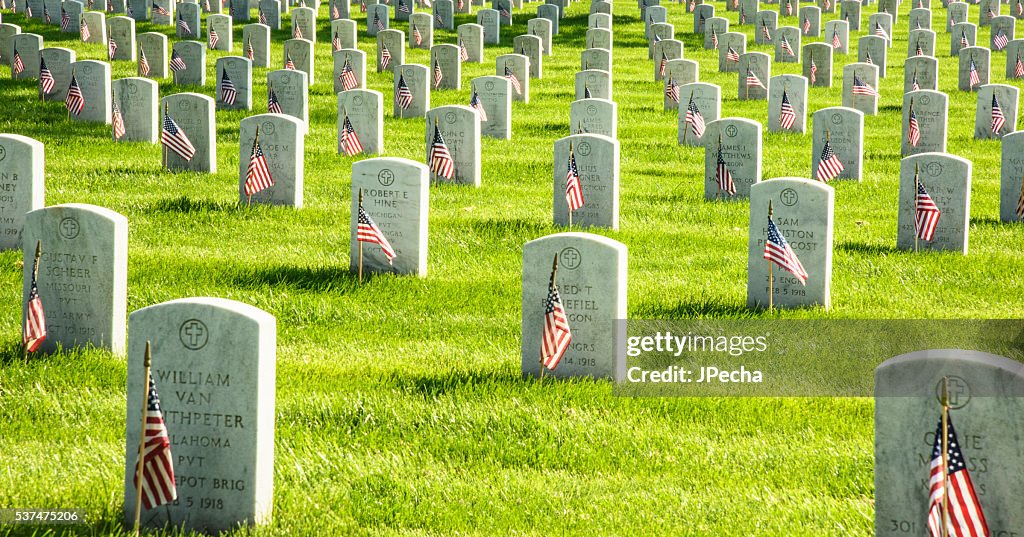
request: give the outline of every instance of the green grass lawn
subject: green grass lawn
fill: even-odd
[[[336,100],[332,92],[327,2],[321,8],[306,153],[305,208],[238,207],[239,112],[218,112],[218,174],[164,173],[158,145],[111,143],[109,126],[68,124],[61,103],[39,103],[32,82],[0,81],[0,132],[24,134],[46,143],[47,204],[93,203],[129,217],[129,311],[184,296],[217,296],[249,303],[274,314],[279,322],[274,521],[252,534],[399,535],[871,535],[873,531],[873,403],[863,399],[633,399],[614,397],[609,382],[521,380],[519,371],[521,245],[559,230],[551,225],[552,143],[569,132],[568,115],[589,10],[586,1],[573,4],[544,66],[545,79],[531,81],[531,103],[513,106],[513,141],[482,140],[483,188],[432,188],[428,278],[377,276],[361,287],[347,271],[351,159],[336,155]],[[901,7],[878,117],[867,117],[864,181],[837,184],[832,311],[812,309],[772,313],[779,318],[1001,318],[1017,316],[1024,285],[1019,264],[1024,227],[998,223],[1000,142],[972,140],[976,96],[956,90],[956,58],[949,58],[942,6],[935,2],[941,88],[951,96],[949,150],[974,162],[969,256],[895,251],[902,77],[910,2]],[[635,1],[615,1],[614,97],[619,106],[621,154],[621,232],[598,231],[628,245],[630,318],[768,317],[745,308],[748,204],[703,202],[703,150],[677,145],[676,114],[662,111],[662,84],[654,82]],[[126,360],[93,349],[20,360],[21,251],[0,252],[0,329],[4,361],[0,373],[0,507],[83,508],[90,525],[74,529],[102,534],[122,532]],[[723,114],[767,122],[767,103],[736,101],[736,74],[717,74],[717,53],[703,50],[682,5],[665,3],[687,57],[701,62],[700,79],[723,86]],[[763,177],[810,176],[811,137],[765,133]],[[463,64],[463,91],[434,93],[432,105],[468,104],[470,78],[494,73],[494,57],[509,51],[538,4],[528,4],[498,45],[485,48],[485,64]],[[395,119],[385,118],[385,155],[424,160],[424,121]],[[47,45],[73,48],[81,59],[105,59],[105,46],[81,44],[70,35],[5,12],[2,19],[44,36]],[[842,104],[840,76],[831,89],[811,89],[810,110]],[[224,52],[209,52],[207,88],[161,87],[161,95],[192,90],[214,96],[214,60]],[[254,69],[254,113],[266,111],[266,69]],[[392,99],[391,77],[370,72],[367,85]],[[272,64],[281,66],[283,30],[274,34]],[[115,62],[113,77],[135,76],[134,63]],[[993,81],[1002,82],[1004,54],[993,54]],[[360,47],[374,57],[364,20],[360,21]],[[428,52],[407,49],[407,62],[427,64]],[[835,71],[856,58],[854,33],[849,56],[836,56]],[[799,73],[799,64],[774,64],[772,74]],[[41,529],[25,526],[0,529],[20,536]],[[753,43],[753,26],[745,26],[750,50],[772,52]],[[434,43],[454,42],[454,32],[440,31]],[[241,26],[235,26],[235,54],[241,54]],[[137,32],[174,30],[143,23]]]

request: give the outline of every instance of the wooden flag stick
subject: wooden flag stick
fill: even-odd
[[[690,129],[690,125],[684,120],[684,127],[682,141],[685,145],[687,134]],[[689,97],[687,107],[687,113],[689,108],[689,102],[692,101],[692,91]],[[685,113],[684,116],[685,119]]]
[[[914,228],[915,236],[914,251],[918,253],[919,243],[919,233],[917,213],[917,194],[919,190],[919,164],[915,163],[914,189],[912,194],[913,204]]]
[[[551,286],[554,287],[556,282],[556,278],[558,265],[558,256],[557,251],[554,255],[552,270],[551,281]],[[543,382],[545,368],[543,351],[540,354],[539,363],[540,365],[539,380]],[[543,349],[543,341],[541,344]]]
[[[257,125],[252,149],[251,151],[250,160],[251,162],[252,154],[256,148],[258,144],[259,132],[259,126]],[[251,206],[252,194],[247,194],[247,208]],[[246,180],[248,180],[248,172],[247,174]]]
[[[162,151],[162,166],[166,169],[168,166],[168,159],[167,146],[161,143]],[[165,100],[165,117],[168,113],[169,106]],[[161,141],[163,140],[164,134],[161,128]],[[163,123],[161,120],[161,124]]]
[[[145,434],[146,428],[151,365],[152,356],[151,353],[151,342],[147,341],[145,350],[144,361],[144,375],[143,392],[141,412],[141,423],[139,433],[139,444],[136,474],[136,505],[134,525],[134,536],[139,537],[142,505],[142,487],[144,466]]]
[[[357,240],[359,248],[358,261],[358,274],[359,282],[362,283],[363,263],[363,242],[358,239],[358,212],[357,215]],[[362,209],[363,195],[361,187],[358,192],[358,207]]]
[[[39,267],[39,260],[41,256],[41,240],[37,240],[37,244],[34,258],[33,275],[33,282],[37,282]],[[23,350],[23,360],[27,365],[28,359],[28,347],[26,343]],[[28,306],[26,303],[25,312],[25,322],[28,323]]]
[[[942,390],[942,457],[943,501],[941,508],[942,512],[942,520],[941,518],[942,529],[941,533],[942,537],[948,537],[949,513],[949,482],[948,467],[949,463],[948,458],[948,421],[949,405],[948,376],[944,376]]]
[[[572,223],[573,212],[567,198],[568,225],[568,231],[571,231]],[[573,159],[573,150],[572,141],[570,141],[570,159]]]
[[[717,161],[717,154],[716,156],[716,180],[717,186],[716,201],[720,200],[722,196],[722,181],[721,177],[717,177],[718,172]],[[722,144],[722,140],[721,133],[719,133],[718,148],[719,152],[721,152]]]
[[[768,260],[769,272],[769,313],[773,310],[774,282],[773,277],[773,262],[770,260]],[[773,201],[769,200],[768,209],[768,214],[770,221],[773,216],[773,207],[772,202]]]

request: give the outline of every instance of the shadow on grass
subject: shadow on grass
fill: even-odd
[[[369,272],[364,272],[362,284],[359,281],[358,274],[340,266],[302,267],[298,266],[278,266],[274,267],[254,267],[246,271],[238,273],[234,279],[237,284],[244,287],[255,288],[269,285],[273,287],[284,286],[297,289],[321,292],[329,291],[338,292],[345,294],[357,292],[361,285],[365,285],[382,275]]]
[[[677,319],[710,318],[754,318],[760,316],[759,310],[748,308],[745,304],[729,303],[711,298],[701,297],[695,300],[687,301],[679,301],[674,304],[667,304],[651,302],[640,303],[629,316],[635,319]]]
[[[214,202],[207,200],[194,200],[186,196],[182,196],[177,198],[161,200],[152,205],[149,212],[166,212],[183,213],[206,212],[236,212],[240,206],[238,203],[232,203]]]
[[[518,375],[513,376],[503,375],[497,372],[459,371],[447,371],[434,375],[413,376],[392,374],[388,383],[400,390],[407,392],[420,394],[426,397],[435,397],[457,392],[466,387],[477,389],[481,387],[501,385],[502,386],[523,385],[522,377]]]
[[[1008,222],[1004,222],[997,218],[989,217],[970,217],[970,226],[981,226],[998,227],[1015,224]]]
[[[551,223],[541,223],[537,220],[521,219],[489,219],[482,221],[472,221],[470,224],[474,232],[487,235],[507,234],[524,235],[533,237],[545,233],[553,233],[555,229]]]
[[[883,245],[854,242],[840,242],[836,244],[836,249],[849,252],[854,252],[872,255],[885,254],[895,254],[901,252],[894,245],[888,244]]]

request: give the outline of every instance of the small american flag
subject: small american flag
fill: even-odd
[[[666,72],[667,66],[667,57],[663,51],[661,58],[659,69],[659,76],[664,77]]]
[[[810,32],[811,28],[811,24],[810,20],[806,17],[804,17],[802,26],[803,32],[806,35]]]
[[[39,79],[41,90],[44,95],[49,95],[53,90],[55,85],[55,81],[51,71],[48,68],[44,60],[41,56],[40,58]]]
[[[678,83],[671,77],[669,77],[666,84],[665,93],[666,97],[667,97],[676,103],[680,103],[680,89]]]
[[[779,231],[771,216],[769,216],[767,238],[763,257],[770,262],[774,262],[781,268],[793,274],[801,283],[805,285],[808,278],[808,274],[802,265],[789,243]]]
[[[919,83],[916,71],[914,72],[912,83],[912,91],[918,91],[922,88],[921,87]]]
[[[165,8],[161,6],[154,2],[151,7],[153,14],[164,16],[170,16],[170,12]]]
[[[364,150],[362,145],[347,113],[343,120],[343,124],[341,130],[341,148],[345,155],[351,157],[360,153]]]
[[[970,46],[968,39],[964,30],[962,30],[961,35],[960,46],[962,47],[966,47]]]
[[[980,76],[977,69],[973,58],[971,58],[969,66],[969,84],[972,89],[975,86],[980,84]]]
[[[234,105],[236,101],[237,91],[235,86],[230,78],[226,69],[224,69],[222,73],[221,88],[221,101],[227,105]]]
[[[341,18],[340,12],[338,8],[336,3],[332,3],[331,6],[331,18],[332,20]]]
[[[469,60],[468,50],[462,40],[459,40],[459,49],[460,61],[464,62]]]
[[[251,42],[251,38],[247,38],[246,43],[245,52],[246,50],[246,57],[252,61],[254,58],[254,49]]]
[[[404,80],[404,76],[400,74],[397,91],[395,96],[396,102],[401,109],[404,110],[408,109],[411,105],[413,101],[413,96],[410,89]]]
[[[268,88],[268,113],[283,113],[283,111],[279,101],[275,93],[272,88]]]
[[[390,264],[396,256],[396,252],[382,232],[360,203],[358,207],[357,226],[357,241],[362,242],[377,244],[381,247],[382,252]]]
[[[465,7],[464,0],[457,0],[456,8],[460,11],[464,10]],[[429,3],[426,3],[427,7],[431,7]]]
[[[790,57],[795,57],[795,54],[788,40],[785,35],[782,35],[780,41],[780,47],[783,52],[787,53]]]
[[[746,85],[748,88],[753,87],[760,87],[766,89],[763,84],[754,72],[748,67],[746,79]]]
[[[360,11],[363,13],[367,12],[367,4],[366,6],[365,0],[360,0]]]
[[[889,36],[885,29],[880,25],[877,21],[875,24],[875,29],[874,34],[877,36],[882,37],[887,40],[889,39]]]
[[[259,8],[258,13],[258,20],[260,24],[268,25],[268,21],[265,12],[261,9],[263,8]]]
[[[793,7],[791,1],[787,0],[786,6],[785,7],[785,11],[787,16],[792,16],[793,14]]]
[[[439,13],[435,15],[435,29],[438,29],[443,27],[443,20],[440,14]]]
[[[504,77],[509,80],[517,95],[520,95],[522,92],[522,88],[520,82],[518,78],[509,65],[506,63],[504,67]],[[589,88],[587,88],[587,93],[589,93]],[[588,94],[586,97],[587,98],[591,97]]]
[[[726,51],[726,60],[730,62],[738,62],[740,58],[738,53],[733,47],[729,46]]]
[[[116,53],[118,46],[116,42],[112,36],[108,40],[108,59],[112,61]]]
[[[812,57],[810,60],[810,69],[809,67],[810,75],[810,84],[815,84],[816,80],[817,67]]]
[[[719,143],[716,158],[716,182],[720,191],[730,195],[735,195],[736,191],[735,183],[726,163],[724,159],[721,143]]]
[[[932,537],[937,537],[941,535],[979,537],[991,535],[966,465],[967,461],[963,455],[951,420],[947,417],[946,459],[947,469],[943,470],[943,444],[941,419],[937,427],[930,468],[929,483],[930,487],[928,521],[929,532]],[[943,504],[949,505],[946,532],[942,532]],[[944,498],[948,488],[949,498]]]
[[[177,22],[177,27],[181,32],[182,34],[186,34],[191,35],[192,31],[189,25],[185,20],[179,11]]]
[[[80,36],[82,41],[85,42],[89,41],[91,37],[91,33],[85,18],[83,14],[80,23]]]
[[[429,154],[430,159],[430,171],[440,178],[451,179],[454,175],[454,161],[437,124],[435,123],[434,135]]]
[[[139,53],[140,51],[139,64],[139,71],[142,76],[147,76],[150,74],[151,68],[149,63],[145,55],[144,51],[140,46]]]
[[[471,98],[469,104],[470,108],[474,109],[477,113],[479,117],[481,122],[489,121],[481,99],[473,87]]]
[[[30,291],[26,305],[24,326],[23,331],[23,342],[27,352],[35,352],[42,344],[46,338],[45,316],[42,302],[37,289],[38,257],[34,261],[32,280]]]
[[[169,68],[174,72],[179,72],[184,71],[188,68],[183,58],[178,54],[176,50],[172,50],[171,58],[169,64]]]
[[[993,38],[993,43],[997,51],[998,50],[1003,50],[1007,46],[1009,41],[1007,36],[1001,29]]]
[[[48,9],[44,4],[44,12],[43,10],[44,15],[44,19],[47,24],[51,24],[52,22],[51,17],[49,13]]]
[[[114,12],[114,7],[113,2],[112,0],[108,0],[106,6],[106,10],[109,12]]]
[[[500,6],[499,14],[500,18],[505,19],[509,19],[513,18],[509,10],[506,6],[502,5],[503,6]]]
[[[1021,0],[1017,0],[1016,5],[1016,12],[1018,17],[1023,16],[1024,16],[1024,4],[1022,4]]]
[[[691,93],[685,117],[685,123],[690,125],[691,131],[696,137],[702,137],[706,127],[704,119],[699,109],[693,99],[692,93]]]
[[[915,55],[918,56],[924,56],[924,52],[921,46],[920,41],[919,40],[916,45]]]
[[[713,27],[712,29],[711,42],[713,46],[713,50],[718,50],[719,46],[719,40],[717,34],[717,33]]]
[[[691,13],[695,10],[696,5],[695,0],[690,0],[689,4],[688,5],[688,12],[692,12]]]
[[[249,197],[268,188],[272,187],[275,183],[271,175],[266,157],[258,141],[258,133],[254,139],[244,185],[245,196]]]
[[[745,13],[744,9],[741,7],[740,11],[739,20],[739,24],[742,25],[746,24],[746,20]]]
[[[414,41],[416,46],[422,45],[423,38],[421,33],[418,29],[417,25],[413,24],[412,30]]]
[[[992,19],[995,17],[995,14],[991,7],[990,6],[987,12],[987,18]]]
[[[27,3],[25,12],[27,18],[32,18],[33,16],[32,8],[30,3]]]
[[[62,6],[61,13],[61,20],[60,24],[61,30],[66,32],[70,29],[71,25],[70,17]]]
[[[837,30],[834,30],[833,35],[832,41],[832,45],[833,49],[838,49],[842,48],[842,44],[840,38],[839,38]]]
[[[210,50],[215,49],[219,41],[219,36],[215,29],[211,27],[208,32],[208,43]]]
[[[832,148],[830,140],[826,139],[824,146],[821,153],[818,166],[816,172],[816,177],[819,181],[826,182],[835,179],[845,168],[843,164]]]
[[[549,287],[545,303],[545,320],[541,336],[541,346],[540,359],[541,365],[549,370],[555,370],[571,344],[572,336],[567,317],[555,281],[557,265],[557,256],[549,283]]]
[[[765,22],[763,20],[762,23],[762,36],[763,40],[771,42],[771,35],[767,26]]]
[[[407,13],[405,14],[411,13],[411,8],[408,3],[405,2],[400,0],[398,4],[397,11],[401,13]]]
[[[184,160],[189,161],[194,157],[196,150],[187,136],[170,117],[165,110],[163,125],[162,129],[161,144],[176,154]]]
[[[359,83],[350,62],[349,58],[346,57],[346,59],[341,71],[339,78],[342,84],[343,91],[347,91],[357,88]]]
[[[1015,78],[1024,78],[1024,63],[1021,58],[1019,52],[1016,58],[1015,69]]]
[[[579,173],[574,153],[570,144],[570,152],[567,167],[566,190],[565,194],[569,211],[573,211],[577,210],[583,206],[585,202],[583,197]]]
[[[791,129],[794,124],[796,116],[795,115],[795,111],[788,97],[788,92],[784,89],[782,97],[782,102],[780,108],[779,122],[782,129]]]
[[[376,11],[374,14],[373,24],[378,32],[384,30],[384,24]]]
[[[151,509],[175,501],[177,497],[176,488],[169,437],[163,417],[158,396],[153,379],[149,377],[148,400],[145,417],[144,448],[136,467],[142,464],[142,484],[138,483],[138,473],[137,469],[133,478],[133,484],[142,490],[142,504],[144,508]]]
[[[592,98],[592,93],[588,85],[585,84],[584,91],[584,99],[588,99]]]
[[[1020,195],[1018,199],[1018,203],[1017,204],[1015,213],[1019,219],[1024,219],[1024,182],[1022,182]]]
[[[209,0],[204,0],[204,8],[205,12],[209,13],[213,11],[210,4]]]
[[[995,94],[993,93],[991,108],[992,109],[991,116],[991,133],[997,136],[1005,124],[1005,118]]]
[[[74,74],[73,73],[65,102],[67,111],[77,116],[81,113],[84,108],[85,101],[80,87]]]
[[[878,92],[871,86],[865,83],[855,75],[854,78],[854,82],[852,90],[852,95],[875,96],[879,96]]]
[[[391,55],[389,50],[386,45],[382,41],[381,46],[380,69],[382,71],[387,70],[391,62]]]
[[[303,32],[302,34],[301,28],[297,21],[293,21],[293,38],[296,39],[302,39],[303,37]]]
[[[112,132],[115,140],[119,140],[125,136],[126,132],[126,128],[123,116],[119,106],[116,102],[112,102]]]
[[[443,74],[441,69],[437,60],[436,59],[434,63],[433,74],[433,85],[435,89],[439,88],[441,83],[443,79]]]
[[[285,61],[284,69],[289,70],[296,70],[296,68],[295,64],[290,56],[290,54],[286,54],[286,63]]]
[[[331,43],[332,43],[332,51],[339,51],[342,47],[340,37],[336,31],[333,35]]]
[[[908,141],[912,147],[917,147],[921,138],[921,130],[915,113],[911,107],[909,116],[908,135]]]
[[[869,65],[873,65],[873,61],[870,54],[870,51],[865,51],[866,57],[865,62]]]
[[[830,0],[824,0],[823,5],[825,10],[827,10],[831,9],[831,4]]]

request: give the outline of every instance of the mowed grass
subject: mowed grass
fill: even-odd
[[[33,83],[1,80],[0,131],[31,136],[46,143],[48,204],[93,202],[129,218],[129,311],[184,296],[217,296],[250,303],[278,319],[277,417],[273,523],[237,534],[423,535],[871,535],[873,531],[872,402],[859,399],[628,399],[615,397],[605,381],[538,382],[519,378],[521,245],[559,230],[551,223],[552,143],[569,132],[568,113],[586,27],[587,2],[572,4],[540,80],[531,80],[531,103],[513,105],[513,141],[483,140],[483,188],[441,187],[431,189],[429,274],[426,278],[377,276],[360,287],[348,271],[350,160],[336,154],[336,100],[331,88],[330,38],[326,2],[321,9],[305,162],[305,208],[238,207],[238,123],[246,113],[218,111],[218,174],[164,173],[157,145],[111,143],[108,126],[68,123],[61,103],[39,103]],[[1000,144],[972,140],[975,95],[956,91],[956,64],[941,26],[945,12],[935,3],[942,90],[950,94],[950,151],[974,162],[969,256],[895,251],[902,73],[910,1],[903,3],[878,116],[866,118],[865,181],[837,184],[833,308],[775,312],[781,318],[1016,318],[1022,294],[1020,251],[1024,228],[997,222]],[[629,315],[633,318],[767,317],[745,308],[747,204],[703,202],[703,150],[677,145],[676,115],[662,110],[662,84],[654,82],[635,1],[615,2],[614,96],[619,106],[622,197],[621,231],[594,230],[629,246]],[[0,252],[0,322],[5,360],[0,375],[0,507],[84,508],[90,523],[71,532],[122,533],[126,361],[102,351],[74,351],[19,361],[21,252]],[[704,51],[681,4],[665,4],[688,57],[701,62],[700,79],[723,86],[723,115],[767,121],[767,103],[736,101],[736,74],[718,74],[715,52]],[[810,175],[811,137],[764,133],[764,178]],[[480,64],[463,64],[463,90],[434,93],[432,105],[467,104],[470,78],[494,73],[494,57],[510,51],[512,37],[524,33],[537,4],[528,4]],[[424,122],[385,118],[385,155],[424,160]],[[3,20],[44,35],[47,45],[73,47],[81,59],[105,59],[105,49],[5,12]],[[838,75],[833,88],[810,90],[810,110],[842,104]],[[209,53],[206,88],[161,87],[161,95],[190,90],[214,96],[214,59],[224,53]],[[266,69],[254,69],[254,112],[266,111]],[[391,102],[391,77],[371,72],[367,83]],[[361,20],[359,45],[372,59],[375,45]],[[281,67],[284,30],[274,33],[273,65]],[[134,63],[115,62],[114,78],[135,75]],[[429,63],[426,51],[407,50],[408,62]],[[799,72],[798,64],[773,64],[773,74]],[[17,536],[44,530],[23,526],[0,529]],[[753,44],[753,26],[735,27],[747,32],[750,50],[772,51]],[[855,58],[855,38],[849,56],[836,56],[836,69]],[[993,54],[993,72],[1002,73],[1005,54]],[[434,43],[455,42],[453,32],[440,31]],[[240,54],[241,28],[236,25],[234,54]],[[145,23],[136,30],[171,32]],[[475,16],[457,16],[457,23],[475,22]]]

